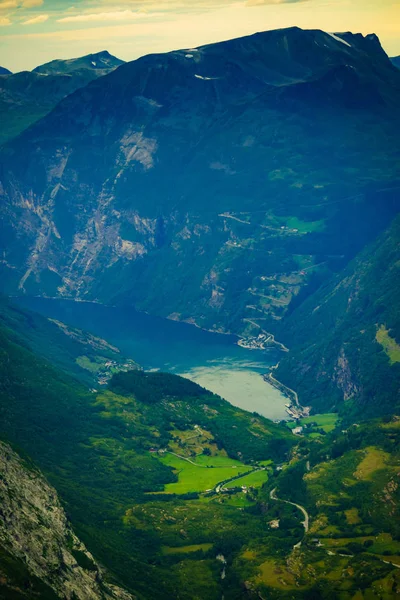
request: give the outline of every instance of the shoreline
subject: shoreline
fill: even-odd
[[[232,346],[238,346],[246,350],[255,350],[267,352],[275,348],[280,352],[289,350],[284,345],[276,341],[273,335],[268,332],[261,331],[257,337],[241,337],[240,335],[221,331],[212,330],[208,330],[191,321],[181,321],[175,313],[167,317],[161,317],[157,315],[154,317],[162,320],[171,321],[189,326],[195,326],[195,328],[207,333],[232,336],[231,340]],[[282,396],[282,408],[284,398],[288,398],[291,402],[290,406],[285,405],[286,412],[290,418],[296,418],[298,414],[290,414],[297,403],[297,411],[300,406],[296,398],[296,393],[285,386],[273,378],[272,371],[278,367],[279,363],[274,366],[265,365],[265,370],[271,371],[266,374],[258,372],[263,378],[264,382],[270,385],[278,391]],[[43,296],[39,295],[35,295],[31,298],[42,300],[71,302],[71,303],[101,306],[105,308],[114,309],[119,308],[114,305],[102,303],[96,300],[88,300],[73,298]],[[143,314],[152,317],[154,316],[144,311],[139,311],[133,306],[126,305],[123,307],[138,315]],[[17,301],[29,298],[25,295],[10,295],[9,298]],[[231,404],[236,405],[236,404],[228,400]],[[284,420],[283,416],[278,420]],[[273,420],[273,417],[267,417]],[[249,410],[246,406],[245,410]]]
[[[293,390],[275,378],[272,374],[272,371],[263,375],[262,376],[264,381],[272,386],[276,389],[280,391],[289,401],[289,403],[285,405],[287,414],[292,418],[297,419],[303,418],[309,416],[311,411],[311,407],[303,407],[299,402],[297,393]],[[279,363],[270,369],[271,371],[276,370],[279,364]]]
[[[285,352],[289,352],[289,349],[282,343],[276,340],[274,334],[262,330],[260,326],[255,324],[263,332],[256,336],[246,337],[236,333],[219,329],[208,329],[197,324],[194,320],[178,318],[179,313],[172,313],[167,316],[163,316],[151,313],[145,310],[138,310],[135,306],[126,304],[118,305],[105,303],[98,300],[89,300],[71,297],[42,295],[38,294],[33,295],[19,294],[10,294],[6,296],[11,299],[35,298],[47,300],[53,300],[87,304],[92,304],[109,308],[117,308],[130,309],[139,314],[145,314],[149,316],[192,326],[200,330],[208,333],[226,336],[231,336],[237,339],[236,344],[245,349],[252,350],[267,350],[273,346],[275,346]],[[264,338],[259,341],[260,337]]]

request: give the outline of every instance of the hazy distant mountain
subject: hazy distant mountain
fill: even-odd
[[[32,72],[25,71],[0,77],[0,117],[2,124],[0,132],[0,144],[12,138],[19,134],[30,125],[52,110],[60,100],[77,89],[84,86],[94,79],[110,72],[123,62],[106,52],[99,53],[67,61],[57,60],[37,68]]]
[[[247,333],[257,324],[269,331],[284,318],[295,298],[303,298],[346,263],[388,225],[400,205],[395,184],[398,177],[400,74],[391,63],[375,35],[335,34],[294,28],[268,32],[198,48],[147,56],[126,64],[67,97],[50,114],[5,148],[1,160],[4,212],[2,224],[2,282],[7,290],[131,304],[151,312],[193,322],[203,327]]]
[[[78,72],[89,71],[92,75],[92,79],[94,78],[93,74],[99,71],[103,71],[103,75],[123,64],[123,61],[113,56],[107,51],[101,51],[101,52],[80,57],[73,59],[60,59],[49,62],[35,68],[32,72],[44,74],[75,74]],[[96,76],[100,76],[99,72]]]
[[[0,66],[0,75],[10,75],[12,72],[5,68]]]
[[[390,59],[391,61],[396,67],[400,68],[400,56],[396,56],[398,57],[393,57]]]

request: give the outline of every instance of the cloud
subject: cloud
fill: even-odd
[[[0,17],[0,27],[7,26],[8,26],[12,24],[11,20],[7,17]]]
[[[50,15],[44,14],[43,14],[35,17],[33,17],[27,20],[22,23],[24,25],[33,25],[43,23],[48,20],[49,16]]]
[[[256,6],[284,4],[291,4],[305,2],[310,1],[308,0],[247,0],[246,2],[246,6],[251,6],[249,7]]]
[[[17,8],[18,4],[16,0],[2,0],[4,1],[0,1],[0,11],[12,9]]]
[[[0,0],[0,12],[5,11],[13,10],[23,8],[34,8],[43,5],[44,0]]]
[[[125,10],[123,11],[117,11],[97,13],[89,13],[87,14],[83,13],[76,15],[64,17],[56,20],[57,22],[62,23],[86,22],[121,21],[136,19],[151,18],[163,16],[163,13],[159,12],[158,13],[136,12],[129,10]]]
[[[44,0],[22,0],[20,3],[21,6],[25,8],[30,8],[42,6],[44,4]]]

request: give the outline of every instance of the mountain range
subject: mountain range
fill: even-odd
[[[5,68],[0,69],[0,117],[2,121],[2,126],[0,136],[0,144],[16,136],[33,123],[51,111],[61,99],[98,77],[105,75],[124,62],[110,55],[107,50],[75,59],[65,60],[56,60],[36,68],[32,71],[24,71],[13,74]]]
[[[342,273],[348,263],[389,226],[400,207],[398,161],[400,74],[383,50],[376,35],[338,34],[289,28],[196,48],[145,57],[119,67],[66,97],[48,115],[3,147],[0,156],[3,210],[1,217],[2,286],[4,293],[52,296],[127,305],[169,318],[186,321],[207,329],[250,336],[261,330],[285,337],[291,313],[315,291]],[[71,63],[55,61],[41,70],[71,69]],[[92,56],[71,62],[77,69],[94,61]],[[297,341],[286,340],[289,347]]]

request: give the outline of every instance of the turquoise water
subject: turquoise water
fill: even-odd
[[[189,325],[140,313],[131,308],[108,307],[97,304],[50,299],[34,298],[18,298],[19,303],[48,317],[54,318],[75,327],[84,329],[104,338],[121,349],[124,355],[133,359],[147,370],[160,370],[182,375],[220,395],[234,405],[252,412],[255,411],[271,419],[281,419],[286,418],[285,408],[286,398],[277,390],[263,381],[261,375],[267,368],[279,361],[279,352],[274,349],[264,351],[244,349],[237,345],[235,337],[210,333]]]

